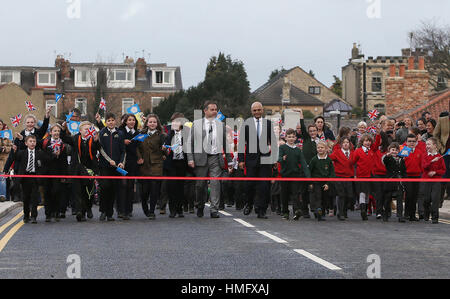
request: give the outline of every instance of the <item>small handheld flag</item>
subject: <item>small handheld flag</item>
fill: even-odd
[[[133,115],[141,112],[140,108],[138,104],[136,104],[132,106],[127,109],[127,113],[132,114],[133,114]]]
[[[19,125],[22,118],[22,114],[20,114],[12,118],[10,118],[13,126],[16,127]]]
[[[176,144],[172,146],[168,145],[164,145],[165,148],[170,149],[173,151],[180,146],[180,144]]]
[[[92,127],[88,129],[85,135],[86,140],[87,139],[92,138],[94,138],[96,134],[96,131],[94,127]]]
[[[146,138],[150,136],[147,134],[140,134],[138,135],[131,140],[141,141],[140,142],[146,141],[145,140]]]
[[[373,120],[377,119],[380,113],[379,114],[378,110],[374,109],[376,110],[373,110],[368,113],[368,118],[369,116],[370,120],[375,121]]]
[[[448,150],[447,151],[443,156],[449,156],[450,154],[450,149]]]
[[[374,126],[372,126],[367,129],[367,130],[369,133],[376,134],[377,130],[378,129]]]
[[[106,111],[106,102],[104,98],[101,98],[100,105],[99,104],[99,109],[103,109],[102,110]]]
[[[57,140],[59,141],[52,142],[51,146],[53,150],[53,152],[55,152],[59,151],[62,146],[62,145],[61,141]]]
[[[74,135],[78,133],[79,133],[79,129],[80,123],[81,122],[71,121],[70,120],[68,128],[72,135]]]
[[[226,118],[224,114],[220,111],[219,111],[216,118],[220,121],[222,121]]]
[[[118,172],[124,176],[125,176],[129,173],[127,171],[119,167],[117,167],[116,170]]]
[[[70,122],[72,117],[73,117],[74,112],[73,112],[68,115],[66,115],[66,123]]]
[[[5,139],[13,140],[13,135],[11,130],[3,130],[5,131],[0,131],[0,138],[7,138]]]
[[[404,146],[406,147],[403,147],[398,155],[398,156],[403,157],[408,157],[411,153],[412,149],[408,147]]]
[[[62,99],[63,95],[61,94],[55,94],[55,102],[58,103],[58,101]]]
[[[26,106],[28,111],[33,111],[37,110],[35,106],[33,105],[31,101],[25,101]]]

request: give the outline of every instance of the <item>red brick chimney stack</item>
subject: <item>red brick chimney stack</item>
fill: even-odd
[[[408,60],[408,70],[414,70],[415,68],[415,64],[414,57],[412,56],[410,56]]]
[[[396,76],[396,66],[393,64],[390,65],[389,76],[392,78]]]
[[[146,80],[147,64],[144,58],[139,58],[136,63],[137,77],[138,80]]]
[[[400,65],[399,70],[399,77],[400,77],[404,78],[406,69],[406,66],[404,65]]]
[[[421,70],[425,70],[425,58],[422,56],[420,56],[419,59],[419,68],[417,69]]]
[[[70,79],[70,61],[63,59],[65,58],[61,55],[57,55],[57,57],[55,61],[55,67],[59,68],[60,69],[61,77],[62,80],[69,79]]]

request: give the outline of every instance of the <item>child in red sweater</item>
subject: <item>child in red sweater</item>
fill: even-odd
[[[347,218],[347,211],[353,197],[353,193],[352,182],[346,181],[343,179],[354,178],[354,168],[351,160],[354,152],[351,148],[352,146],[349,136],[340,138],[339,146],[334,149],[330,157],[334,164],[335,172],[337,178],[342,178],[343,180],[335,183],[335,188],[338,198],[337,206],[338,210],[337,218],[342,221]]]
[[[358,147],[355,151],[353,155],[351,160],[352,164],[356,164],[356,178],[371,178],[374,161],[374,154],[371,148],[373,141],[372,135],[365,134],[360,138]],[[357,182],[356,185],[357,195],[359,195],[360,207],[362,220],[364,221],[368,220],[367,215],[367,206],[369,199],[369,195],[371,190],[371,186],[370,182]]]
[[[417,138],[414,134],[407,135],[406,145],[412,150],[408,157],[404,158],[405,162],[407,175],[408,178],[420,178],[422,173],[422,162],[423,152],[417,149]],[[405,218],[409,218],[410,221],[416,221],[420,220],[416,217],[416,209],[419,191],[419,182],[406,182],[405,185],[406,192],[405,207]],[[418,209],[421,210],[421,208]]]
[[[422,160],[423,173],[422,178],[435,179],[442,178],[446,170],[444,161],[442,157],[438,152],[437,147],[437,139],[432,137],[433,138],[428,138],[426,143],[427,153]],[[423,198],[424,210],[425,212],[424,219],[428,221],[431,212],[432,222],[434,224],[438,224],[439,214],[439,209],[441,190],[441,182],[432,182],[430,183],[421,183],[421,191],[420,193]],[[431,205],[431,211],[430,210],[430,203]]]

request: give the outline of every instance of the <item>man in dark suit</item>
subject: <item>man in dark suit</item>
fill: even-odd
[[[45,153],[36,148],[37,139],[35,135],[30,135],[25,138],[25,144],[27,148],[23,150],[17,150],[15,153],[15,162],[17,165],[18,175],[43,175],[43,166],[45,165],[46,159]],[[37,178],[22,178],[20,180],[23,191],[23,199],[24,221],[27,224],[30,220],[30,205],[31,207],[31,220],[33,224],[37,223],[36,219],[38,214],[37,207],[38,206],[39,184]]]
[[[276,161],[278,154],[278,148],[273,126],[271,121],[263,118],[264,109],[262,103],[254,102],[251,108],[253,117],[246,120],[240,129],[238,150],[239,152],[239,167],[242,169],[246,168],[247,173],[247,177],[252,177],[269,178],[272,174],[272,166]],[[255,211],[260,219],[267,219],[266,212],[270,198],[270,181],[252,182],[251,180],[247,185],[247,203],[244,209],[244,214],[249,216],[255,204]],[[257,194],[257,201],[254,203],[255,190]]]

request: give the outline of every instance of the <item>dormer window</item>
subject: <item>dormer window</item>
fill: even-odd
[[[111,69],[109,70],[108,71],[108,87],[117,88],[134,88],[135,86],[135,69]]]
[[[152,69],[152,85],[156,87],[174,87],[175,85],[175,68],[168,68],[166,69]]]
[[[37,77],[37,85],[40,86],[56,86],[56,72],[38,72]]]
[[[78,87],[95,87],[97,83],[97,69],[76,69],[75,72],[75,86]]]
[[[8,83],[13,82],[13,72],[7,72],[4,71],[0,72],[0,84],[4,84]]]

